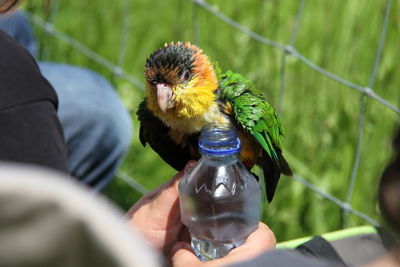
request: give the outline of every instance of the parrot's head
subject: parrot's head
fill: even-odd
[[[171,119],[184,118],[191,118],[202,115],[209,111],[211,106],[215,105],[216,92],[218,84],[215,72],[213,66],[207,56],[196,46],[189,43],[178,43],[165,44],[164,46],[152,53],[146,62],[145,68],[146,86],[146,93],[148,106],[158,117]]]

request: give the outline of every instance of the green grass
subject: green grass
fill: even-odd
[[[314,71],[296,59],[288,57],[286,65],[286,91],[281,119],[287,134],[283,141],[284,152],[295,172],[340,199],[345,199],[354,160],[357,137],[360,94]],[[369,82],[384,15],[386,1],[337,0],[333,1],[307,1],[295,46],[298,51],[323,68],[355,83],[366,86]],[[264,45],[235,30],[203,9],[198,9],[201,48],[213,59],[218,61],[223,69],[230,69],[244,75],[265,91],[266,98],[276,107],[279,96],[281,51]],[[143,67],[145,60],[153,50],[170,41],[193,41],[194,35],[192,18],[193,6],[189,1],[179,0],[131,0],[128,46],[123,68],[143,81]],[[263,219],[275,232],[279,241],[336,230],[341,227],[339,208],[310,191],[291,179],[283,177],[278,187],[276,196],[272,204],[265,205]],[[93,0],[89,1],[61,1],[55,22],[56,27],[77,39],[104,57],[114,62],[118,59],[120,35],[124,12],[124,1]],[[381,172],[391,155],[391,139],[400,117],[376,101],[368,99],[366,106],[366,114],[360,168],[351,205],[357,209],[379,220],[375,196]],[[295,19],[299,1],[268,1],[264,0],[230,1],[212,0],[212,4],[225,14],[263,36],[276,41],[288,43]],[[176,172],[160,160],[149,147],[143,148],[138,140],[138,125],[135,113],[137,106],[143,95],[141,91],[122,80],[113,79],[117,88],[132,115],[135,131],[131,149],[123,165],[122,169],[147,188],[151,189],[168,180]],[[374,87],[376,92],[399,107],[400,93],[400,68],[398,51],[400,22],[397,18],[400,8],[398,1],[393,1],[388,33]],[[91,68],[111,79],[111,75],[107,70],[88,59],[65,44],[51,37],[45,38],[40,29],[35,28],[42,46],[47,46],[48,60],[70,63]],[[105,193],[125,210],[141,196],[132,190],[120,180],[114,180]],[[25,3],[28,9],[44,18],[48,17],[48,10],[36,0]],[[351,216],[345,220],[346,228],[363,224],[361,220]]]

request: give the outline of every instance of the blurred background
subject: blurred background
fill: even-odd
[[[399,111],[400,103],[400,66],[399,62],[400,24],[398,17],[400,10],[399,1],[338,0],[334,1],[252,0],[241,1],[201,0],[88,0],[25,1],[23,9],[28,13],[39,41],[39,60],[68,63],[89,68],[102,74],[114,84],[131,114],[135,132],[131,148],[118,175],[103,193],[125,211],[145,192],[169,180],[176,173],[148,147],[142,147],[138,138],[137,105],[143,99],[144,65],[146,58],[166,41],[189,41],[198,45],[225,70],[229,69],[242,74],[263,90],[268,101],[277,109],[286,132],[283,142],[284,154],[296,174],[294,178],[282,177],[273,202],[264,206],[263,219],[276,233],[278,242],[313,234],[319,234],[343,228],[380,222],[376,201],[376,192],[381,172],[391,157],[391,142],[400,119]]]

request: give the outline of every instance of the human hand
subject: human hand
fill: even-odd
[[[174,244],[170,252],[172,264],[175,267],[184,267],[188,266],[195,267],[210,267],[223,266],[232,264],[251,259],[269,249],[273,249],[276,244],[275,234],[265,224],[260,222],[257,230],[250,234],[245,243],[229,252],[229,254],[222,258],[205,262],[201,262],[194,254],[189,243],[183,242],[178,242]]]
[[[177,242],[183,228],[180,216],[178,185],[180,180],[186,172],[193,168],[196,162],[194,161],[189,161],[185,168],[171,179],[172,180],[158,187],[144,196],[128,211],[127,215],[129,220],[129,224],[133,226],[154,248],[167,254],[170,250],[172,245]]]

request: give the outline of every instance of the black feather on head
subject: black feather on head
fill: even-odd
[[[187,69],[191,74],[193,70],[194,56],[193,58],[194,52],[191,48],[180,42],[176,43],[166,44],[164,46],[152,53],[146,61],[145,67],[146,69],[146,77],[150,83],[168,83],[163,75],[161,75],[159,71],[155,72],[155,70],[166,69],[171,70],[178,70],[177,75],[181,75]],[[151,73],[151,75],[147,74]]]

